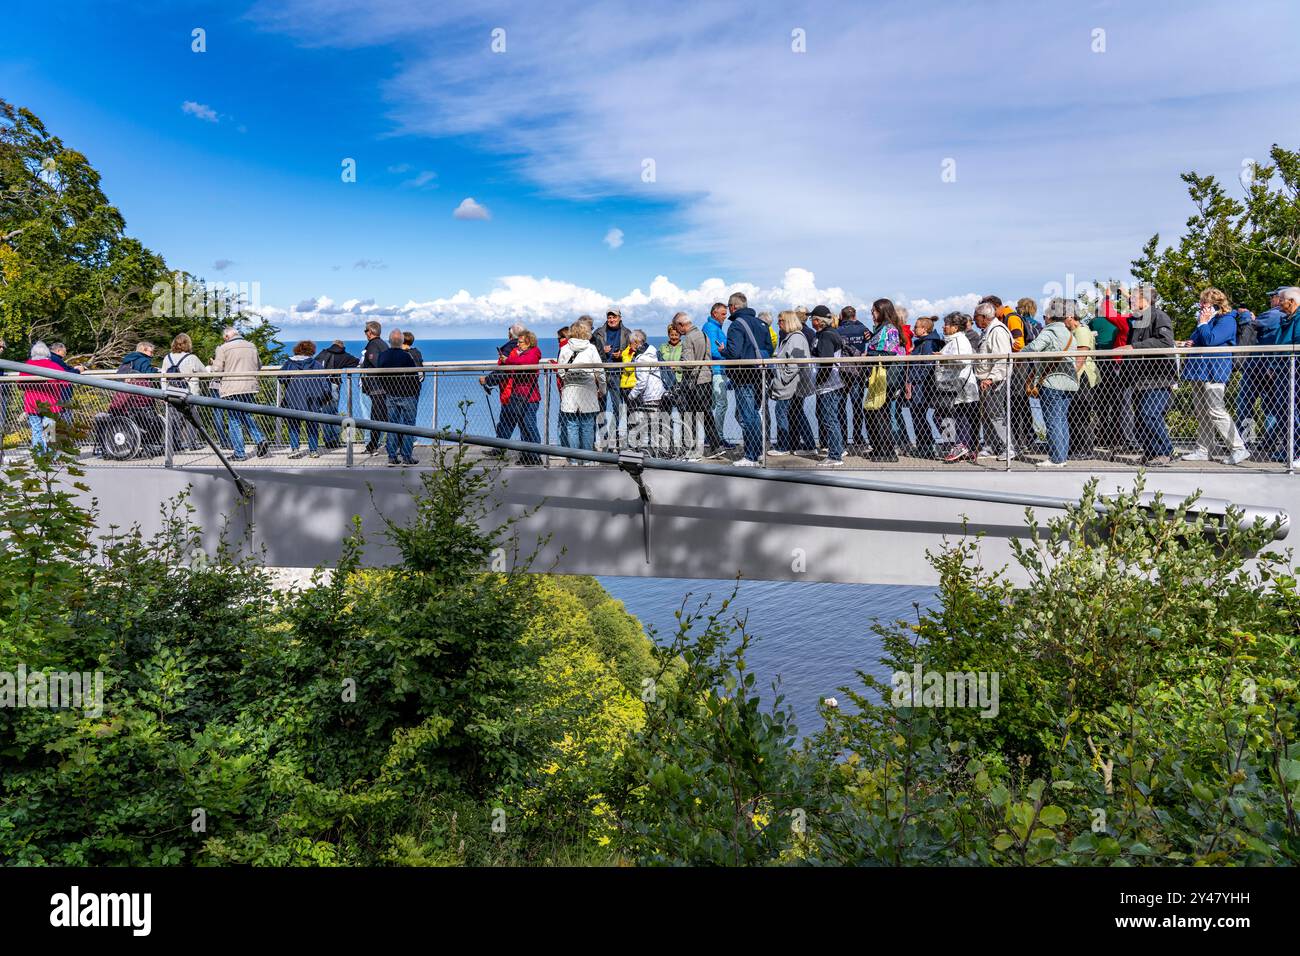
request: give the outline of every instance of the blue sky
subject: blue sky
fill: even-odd
[[[1172,239],[1190,211],[1179,171],[1214,172],[1235,186],[1244,160],[1265,158],[1271,142],[1297,147],[1300,59],[1273,40],[1297,35],[1300,5],[1290,0],[1219,3],[898,3],[842,4],[487,2],[447,9],[421,2],[23,3],[0,32],[0,95],[35,111],[65,143],[89,155],[132,232],[177,266],[217,281],[257,283],[262,311],[285,328],[349,338],[367,314],[430,335],[494,335],[516,315],[545,325],[616,301],[647,324],[682,308],[699,311],[729,288],[744,288],[766,305],[855,302],[888,295],[921,310],[965,302],[978,293],[1043,296],[1051,285],[1121,275],[1152,231]],[[452,212],[471,196],[491,218],[459,219]],[[357,182],[342,182],[342,162],[356,160]],[[206,31],[206,52],[192,52],[194,28]]]

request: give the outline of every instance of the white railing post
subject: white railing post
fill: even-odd
[[[764,468],[768,465],[768,436],[767,377],[767,365],[763,363],[761,367],[760,390],[756,403],[761,420],[761,449],[760,462]]]

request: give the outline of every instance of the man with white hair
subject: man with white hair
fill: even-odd
[[[256,346],[242,337],[237,328],[230,326],[223,329],[223,342],[215,351],[211,372],[222,373],[217,392],[222,399],[257,404],[259,383],[256,374],[260,369],[260,357]],[[243,431],[247,429],[259,457],[265,457],[269,452],[269,443],[250,414],[240,411],[228,411],[227,418],[233,460],[241,461],[246,459]],[[142,344],[137,350],[151,356],[153,349],[151,344],[146,352]]]
[[[1279,327],[1277,344],[1300,347],[1300,287],[1292,286],[1281,289],[1279,307],[1283,314]],[[1300,452],[1300,390],[1297,390],[1296,404],[1289,411],[1292,423],[1291,441],[1289,451],[1293,456]],[[1292,469],[1300,469],[1300,456],[1290,462]],[[1288,450],[1283,449],[1284,456]]]

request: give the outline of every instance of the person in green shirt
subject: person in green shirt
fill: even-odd
[[[671,440],[669,453],[673,458],[684,452],[682,425],[682,411],[672,399],[680,390],[676,390],[671,387],[686,374],[695,374],[695,369],[664,369],[660,370],[665,383],[669,385],[665,406],[670,412],[670,430]],[[659,360],[666,362],[679,362],[683,360],[682,355],[683,349],[680,331],[674,322],[670,322],[667,328],[668,342],[659,349]]]

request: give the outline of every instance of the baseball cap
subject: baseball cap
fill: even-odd
[[[829,320],[833,318],[833,315],[827,305],[817,305],[809,314],[809,318],[823,318]]]
[[[1267,295],[1270,297],[1281,294],[1288,286],[1283,285],[1268,292]]]
[[[617,316],[621,318],[621,310],[617,307],[610,307],[607,311],[606,315],[613,315]]]

